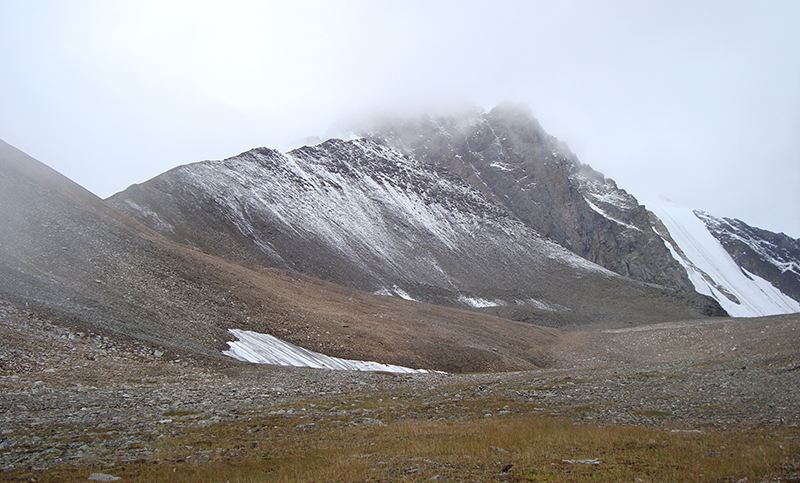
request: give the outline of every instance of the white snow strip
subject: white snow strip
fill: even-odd
[[[393,292],[399,297],[405,300],[412,301],[418,301],[409,295],[407,292],[395,285],[393,287]]]
[[[413,298],[410,294],[396,285],[392,285],[392,290],[384,287],[372,293],[375,295],[397,297],[410,301],[419,301]]]
[[[513,171],[514,169],[503,163],[499,162],[494,162],[488,166],[493,167],[499,169],[503,171]]]
[[[369,361],[350,360],[333,357],[311,351],[280,340],[270,335],[249,331],[229,328],[229,332],[239,340],[227,343],[231,349],[221,352],[225,355],[241,361],[262,364],[335,370],[367,371],[401,373],[426,373],[431,372],[423,369],[415,369]]]
[[[607,187],[604,191],[602,186],[589,194],[593,198],[595,202],[600,202],[610,204],[624,210],[631,207],[632,201],[630,196],[623,195],[619,190],[608,190]]]
[[[683,208],[671,203],[655,202],[647,205],[662,221],[686,258],[681,257],[674,248],[667,244],[673,255],[686,269],[690,279],[698,292],[715,298],[730,315],[736,317],[753,317],[800,312],[800,303],[785,295],[767,281],[740,268],[724,248],[708,230],[703,222],[689,209]],[[726,290],[738,300],[733,300],[722,292],[720,288]]]
[[[637,231],[642,232],[640,228],[622,221],[610,215],[604,211],[599,207],[590,201],[588,198],[584,197],[585,200],[590,207],[592,209],[599,214],[611,221],[618,224]]]
[[[498,307],[505,304],[498,300],[492,301],[476,297],[469,297],[462,294],[457,298],[459,302],[472,307],[477,308]]]

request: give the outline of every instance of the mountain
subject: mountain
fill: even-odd
[[[700,254],[691,250],[679,254],[662,221],[635,198],[602,174],[581,163],[566,145],[545,132],[526,107],[505,102],[486,113],[473,108],[458,115],[385,116],[341,127],[340,131],[386,142],[401,152],[454,172],[498,204],[506,208],[522,222],[580,256],[622,275],[638,280],[674,288],[682,292],[697,292],[712,297],[732,315],[753,316],[798,312],[800,307],[794,302],[800,300],[800,253],[796,239],[751,227],[739,220],[718,219],[708,214],[697,214],[733,260],[717,260],[718,267],[730,262],[737,266],[729,282],[752,295],[740,297],[745,303],[721,294],[727,291],[725,277],[718,277],[717,288],[711,290],[685,258],[686,253]],[[678,223],[670,228],[678,233],[687,229]],[[707,238],[709,250],[715,251],[718,244]],[[681,218],[693,225],[695,217]]]
[[[794,302],[783,299],[797,295],[796,265],[796,240],[754,229],[734,220],[716,222],[711,232],[730,253],[742,281],[718,275],[712,291],[693,267],[703,263],[686,259],[691,250],[677,248],[679,225],[670,227],[611,179],[581,163],[566,145],[546,133],[526,108],[506,102],[486,113],[476,108],[449,115],[385,116],[338,127],[339,138],[282,153],[263,147],[220,161],[208,161],[182,166],[112,196],[109,203],[179,243],[246,264],[288,269],[370,292],[488,312],[500,316],[552,326],[576,326],[613,321],[620,324],[670,319],[677,313],[667,306],[637,304],[635,295],[653,289],[684,307],[687,314],[756,316],[796,311]],[[616,289],[615,303],[609,303],[605,287],[639,281],[635,288]],[[584,280],[578,290],[571,281]]]
[[[136,341],[167,360],[181,359],[233,370],[240,362],[222,354],[224,350],[237,355],[237,334],[269,334],[291,344],[332,357],[454,372],[473,372],[519,370],[547,366],[550,362],[549,351],[566,336],[563,332],[458,309],[434,306],[366,293],[279,269],[253,269],[175,243],[117,210],[52,169],[7,144],[0,141],[0,276],[0,323],[5,332],[18,335],[28,332],[14,320],[30,318],[7,314],[24,314],[70,330],[118,341]],[[0,349],[17,350],[0,340]]]
[[[703,211],[686,209],[669,202],[655,200],[647,203],[653,212],[653,227],[665,240],[677,260],[683,264],[697,291],[715,298],[729,314],[739,317],[750,317],[800,312],[800,243],[783,234],[778,234],[752,227],[741,221],[728,218],[717,218]]]
[[[526,107],[504,102],[487,113],[477,110],[447,116],[386,117],[368,122],[366,128],[355,127],[350,130],[369,139],[382,140],[402,153],[456,174],[528,227],[582,257],[621,275],[637,280],[691,292],[692,286],[685,272],[650,225],[647,211],[634,197],[618,187],[614,181],[580,162],[567,146],[545,132]]]
[[[510,318],[550,326],[585,326],[593,324],[635,324],[723,313],[715,302],[691,291],[645,283],[618,275],[567,250],[522,222],[514,213],[445,168],[408,156],[378,139],[333,140],[283,153],[261,147],[222,161],[206,161],[182,166],[112,196],[107,202],[177,242],[245,264],[288,269],[366,291],[443,305],[474,309]]]
[[[297,357],[357,368],[362,361],[448,371],[511,370],[547,366],[550,352],[567,335],[541,326],[579,328],[622,326],[727,314],[745,316],[797,312],[798,240],[704,213],[644,206],[606,177],[580,162],[565,146],[546,134],[526,110],[502,105],[488,113],[385,122],[350,140],[334,139],[284,153],[261,147],[228,159],[181,166],[103,201],[26,154],[0,141],[0,303],[33,312],[51,322],[146,344],[156,351],[223,365],[233,363],[223,352],[249,361],[263,357],[255,352],[285,350]]]

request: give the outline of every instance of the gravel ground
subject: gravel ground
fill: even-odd
[[[302,414],[311,419],[326,418],[323,403],[369,397],[397,397],[398,407],[429,407],[425,417],[457,418],[470,416],[455,409],[453,403],[479,402],[511,401],[511,406],[488,411],[490,415],[505,412],[563,415],[584,422],[601,425],[631,424],[661,427],[669,431],[734,430],[800,424],[800,316],[699,321],[573,334],[552,350],[554,369],[511,373],[402,375],[269,367],[222,360],[200,360],[165,354],[135,342],[118,341],[61,327],[6,304],[0,307],[0,469],[40,468],[91,461],[109,464],[153,456],[152,441],[180,430],[233,420],[252,410],[272,414]],[[379,419],[379,409],[361,408],[346,414],[354,423]]]

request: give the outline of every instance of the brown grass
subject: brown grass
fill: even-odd
[[[664,429],[614,426],[606,427],[577,424],[565,418],[513,410],[512,414],[485,417],[483,413],[505,401],[489,401],[482,407],[455,407],[444,413],[421,406],[398,411],[382,400],[359,400],[355,409],[369,408],[371,417],[379,417],[381,422],[360,420],[327,411],[352,405],[320,407],[312,415],[298,411],[290,417],[251,413],[236,421],[185,430],[151,443],[152,457],[108,467],[88,465],[56,468],[49,471],[15,471],[0,475],[4,481],[85,481],[91,472],[104,472],[122,477],[124,482],[350,482],[429,481],[438,475],[441,481],[574,482],[611,481],[672,481],[695,482],[722,481],[760,481],[800,471],[800,430],[795,427],[728,432],[671,432]],[[596,465],[576,461],[600,459]]]

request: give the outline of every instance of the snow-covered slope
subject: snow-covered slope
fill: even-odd
[[[657,200],[648,202],[647,206],[664,226],[659,227],[657,221],[654,227],[662,236],[676,259],[685,267],[693,284],[698,292],[714,297],[732,317],[751,317],[800,312],[800,303],[783,293],[768,281],[748,271],[740,266],[713,235],[695,211],[677,206],[673,203]]]
[[[782,292],[800,303],[800,239],[794,239],[783,233],[777,233],[751,226],[738,219],[716,217],[706,212],[695,211],[695,213],[704,223],[713,236],[718,240],[740,267],[767,280]]]
[[[496,295],[477,293],[484,286],[528,285],[527,276],[485,266],[520,265],[532,273],[553,262],[611,276],[607,270],[589,263],[544,238],[486,200],[462,180],[405,157],[390,148],[366,140],[330,140],[318,146],[306,147],[283,154],[269,149],[257,149],[220,162],[203,162],[181,167],[153,180],[160,195],[166,192],[168,199],[156,204],[152,198],[139,200],[133,195],[121,202],[111,201],[163,232],[178,234],[179,241],[216,253],[240,245],[271,265],[297,270],[339,283],[357,286],[379,294],[390,294],[409,299],[425,300],[424,287],[454,288],[453,302],[464,296]],[[198,210],[199,221],[187,230],[187,221],[194,222],[186,209],[174,215],[169,210],[175,206]],[[211,247],[208,241],[230,236],[231,231],[238,240]],[[210,219],[214,221],[213,233],[203,232]]]

